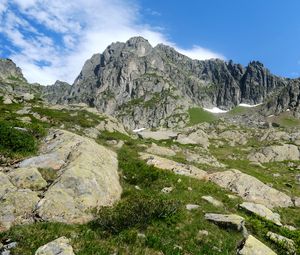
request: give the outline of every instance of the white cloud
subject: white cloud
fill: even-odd
[[[198,46],[194,46],[190,49],[182,49],[168,39],[163,33],[162,28],[155,28],[151,27],[146,24],[141,24],[139,20],[141,14],[138,7],[133,0],[75,0],[71,1],[59,0],[10,0],[10,6],[0,21],[0,33],[4,34],[14,47],[20,50],[12,52],[10,57],[21,67],[26,78],[31,82],[39,82],[42,84],[52,84],[58,79],[72,83],[80,71],[85,61],[95,53],[104,51],[107,46],[113,42],[120,41],[127,41],[130,37],[139,35],[148,39],[150,43],[154,46],[159,43],[167,44],[173,47],[183,54],[195,59],[220,58],[224,58],[223,56],[212,51]],[[12,4],[17,5],[18,11],[23,15],[16,16],[16,7],[12,8]],[[39,66],[40,62],[47,62],[46,66]],[[0,9],[1,15],[1,7],[6,0],[1,0]]]

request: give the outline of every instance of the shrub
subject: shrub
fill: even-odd
[[[91,223],[92,227],[109,232],[109,233],[116,234],[131,227],[144,228],[153,221],[167,218],[171,216],[176,213],[179,207],[179,203],[175,201],[171,200],[167,200],[159,197],[154,198],[150,196],[139,194],[135,194],[125,199],[118,203],[115,207],[109,208],[104,208],[99,211],[97,219]]]
[[[134,185],[138,185],[149,186],[155,181],[159,178],[160,171],[154,167],[148,165],[143,161],[139,159],[137,153],[129,148],[127,145],[124,145],[118,154],[119,164],[119,168],[123,170],[123,173],[126,178],[125,180],[130,184]]]
[[[34,153],[37,149],[37,145],[34,137],[29,133],[25,131],[16,129],[12,126],[5,122],[0,122],[0,150],[9,153],[19,153],[23,155],[29,154],[30,153]]]

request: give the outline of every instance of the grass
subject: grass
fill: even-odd
[[[239,106],[237,106],[233,108],[228,112],[228,114],[233,115],[240,115],[246,113],[249,109],[250,108]]]
[[[49,118],[52,126],[56,126],[64,124],[67,127],[71,127],[75,125],[78,125],[84,128],[88,128],[96,126],[101,121],[106,119],[97,115],[84,110],[68,110],[64,109],[60,110],[46,108],[40,107],[35,107],[34,106],[33,111],[41,115],[41,116]]]
[[[190,108],[188,112],[189,114],[190,120],[189,125],[195,125],[200,123],[207,122],[209,123],[214,121],[217,119],[213,114],[206,111],[201,108],[200,108],[194,107],[196,108]]]

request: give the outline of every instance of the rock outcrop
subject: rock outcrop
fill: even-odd
[[[263,204],[269,208],[278,207],[287,207],[294,206],[292,199],[287,195],[273,188],[268,186],[254,177],[243,173],[237,170],[229,170],[227,171],[214,173],[209,175],[209,179],[220,186],[229,190],[237,194],[247,201]]]
[[[22,168],[13,169],[6,174],[0,172],[0,230],[4,230],[9,229],[12,225],[34,222],[34,220],[69,223],[84,223],[94,218],[92,210],[100,208],[102,206],[108,206],[119,200],[122,190],[119,182],[117,157],[115,153],[98,144],[92,140],[67,131],[59,130],[52,130],[44,140],[40,151],[41,155],[27,159],[20,163]],[[37,169],[44,168],[44,171],[57,171],[57,178],[49,185],[43,178]]]
[[[256,61],[250,62],[248,66],[244,67],[231,61],[226,62],[218,59],[200,61],[191,59],[177,52],[172,48],[162,44],[152,47],[148,41],[141,37],[134,37],[123,43],[119,42],[110,44],[103,53],[93,55],[84,65],[79,75],[70,89],[64,90],[65,86],[54,87],[64,93],[56,96],[47,88],[45,93],[49,95],[49,100],[54,103],[74,103],[83,102],[96,107],[101,111],[117,117],[128,127],[133,128],[166,126],[167,127],[182,126],[190,120],[186,109],[195,106],[211,108],[216,106],[222,109],[229,109],[241,103],[254,104],[264,103],[269,97],[276,96],[276,92],[280,91],[287,99],[281,102],[268,103],[268,108],[278,112],[298,104],[296,88],[299,88],[300,81],[281,78],[274,75],[260,63]]]
[[[238,252],[239,255],[275,255],[277,254],[273,251],[267,246],[253,236],[251,235],[249,235],[246,239],[243,247]]]
[[[61,237],[47,244],[46,244],[38,249],[35,253],[35,255],[75,255],[75,254],[71,245],[69,243],[71,242],[65,237]]]
[[[247,158],[251,161],[262,163],[290,160],[299,160],[300,158],[300,153],[298,147],[294,145],[290,144],[285,144],[283,145],[276,145],[265,147],[261,149],[256,152],[251,153]]]

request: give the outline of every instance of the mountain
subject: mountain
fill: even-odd
[[[216,59],[201,61],[191,59],[179,53],[171,47],[162,44],[152,47],[148,41],[141,37],[134,37],[123,43],[119,42],[113,43],[101,54],[96,54],[84,64],[81,72],[67,93],[61,94],[57,93],[51,98],[51,102],[63,103],[74,103],[83,102],[95,107],[103,112],[117,117],[129,128],[165,126],[169,127],[185,125],[189,118],[187,112],[190,107],[204,107],[208,108],[217,107],[228,111],[241,103],[254,104],[268,103],[261,113],[263,114],[278,113],[299,104],[299,99],[283,92],[290,88],[299,86],[299,80],[286,79],[274,75],[258,61],[250,62],[247,67],[227,61]],[[282,93],[288,98],[284,102],[280,103]]]

